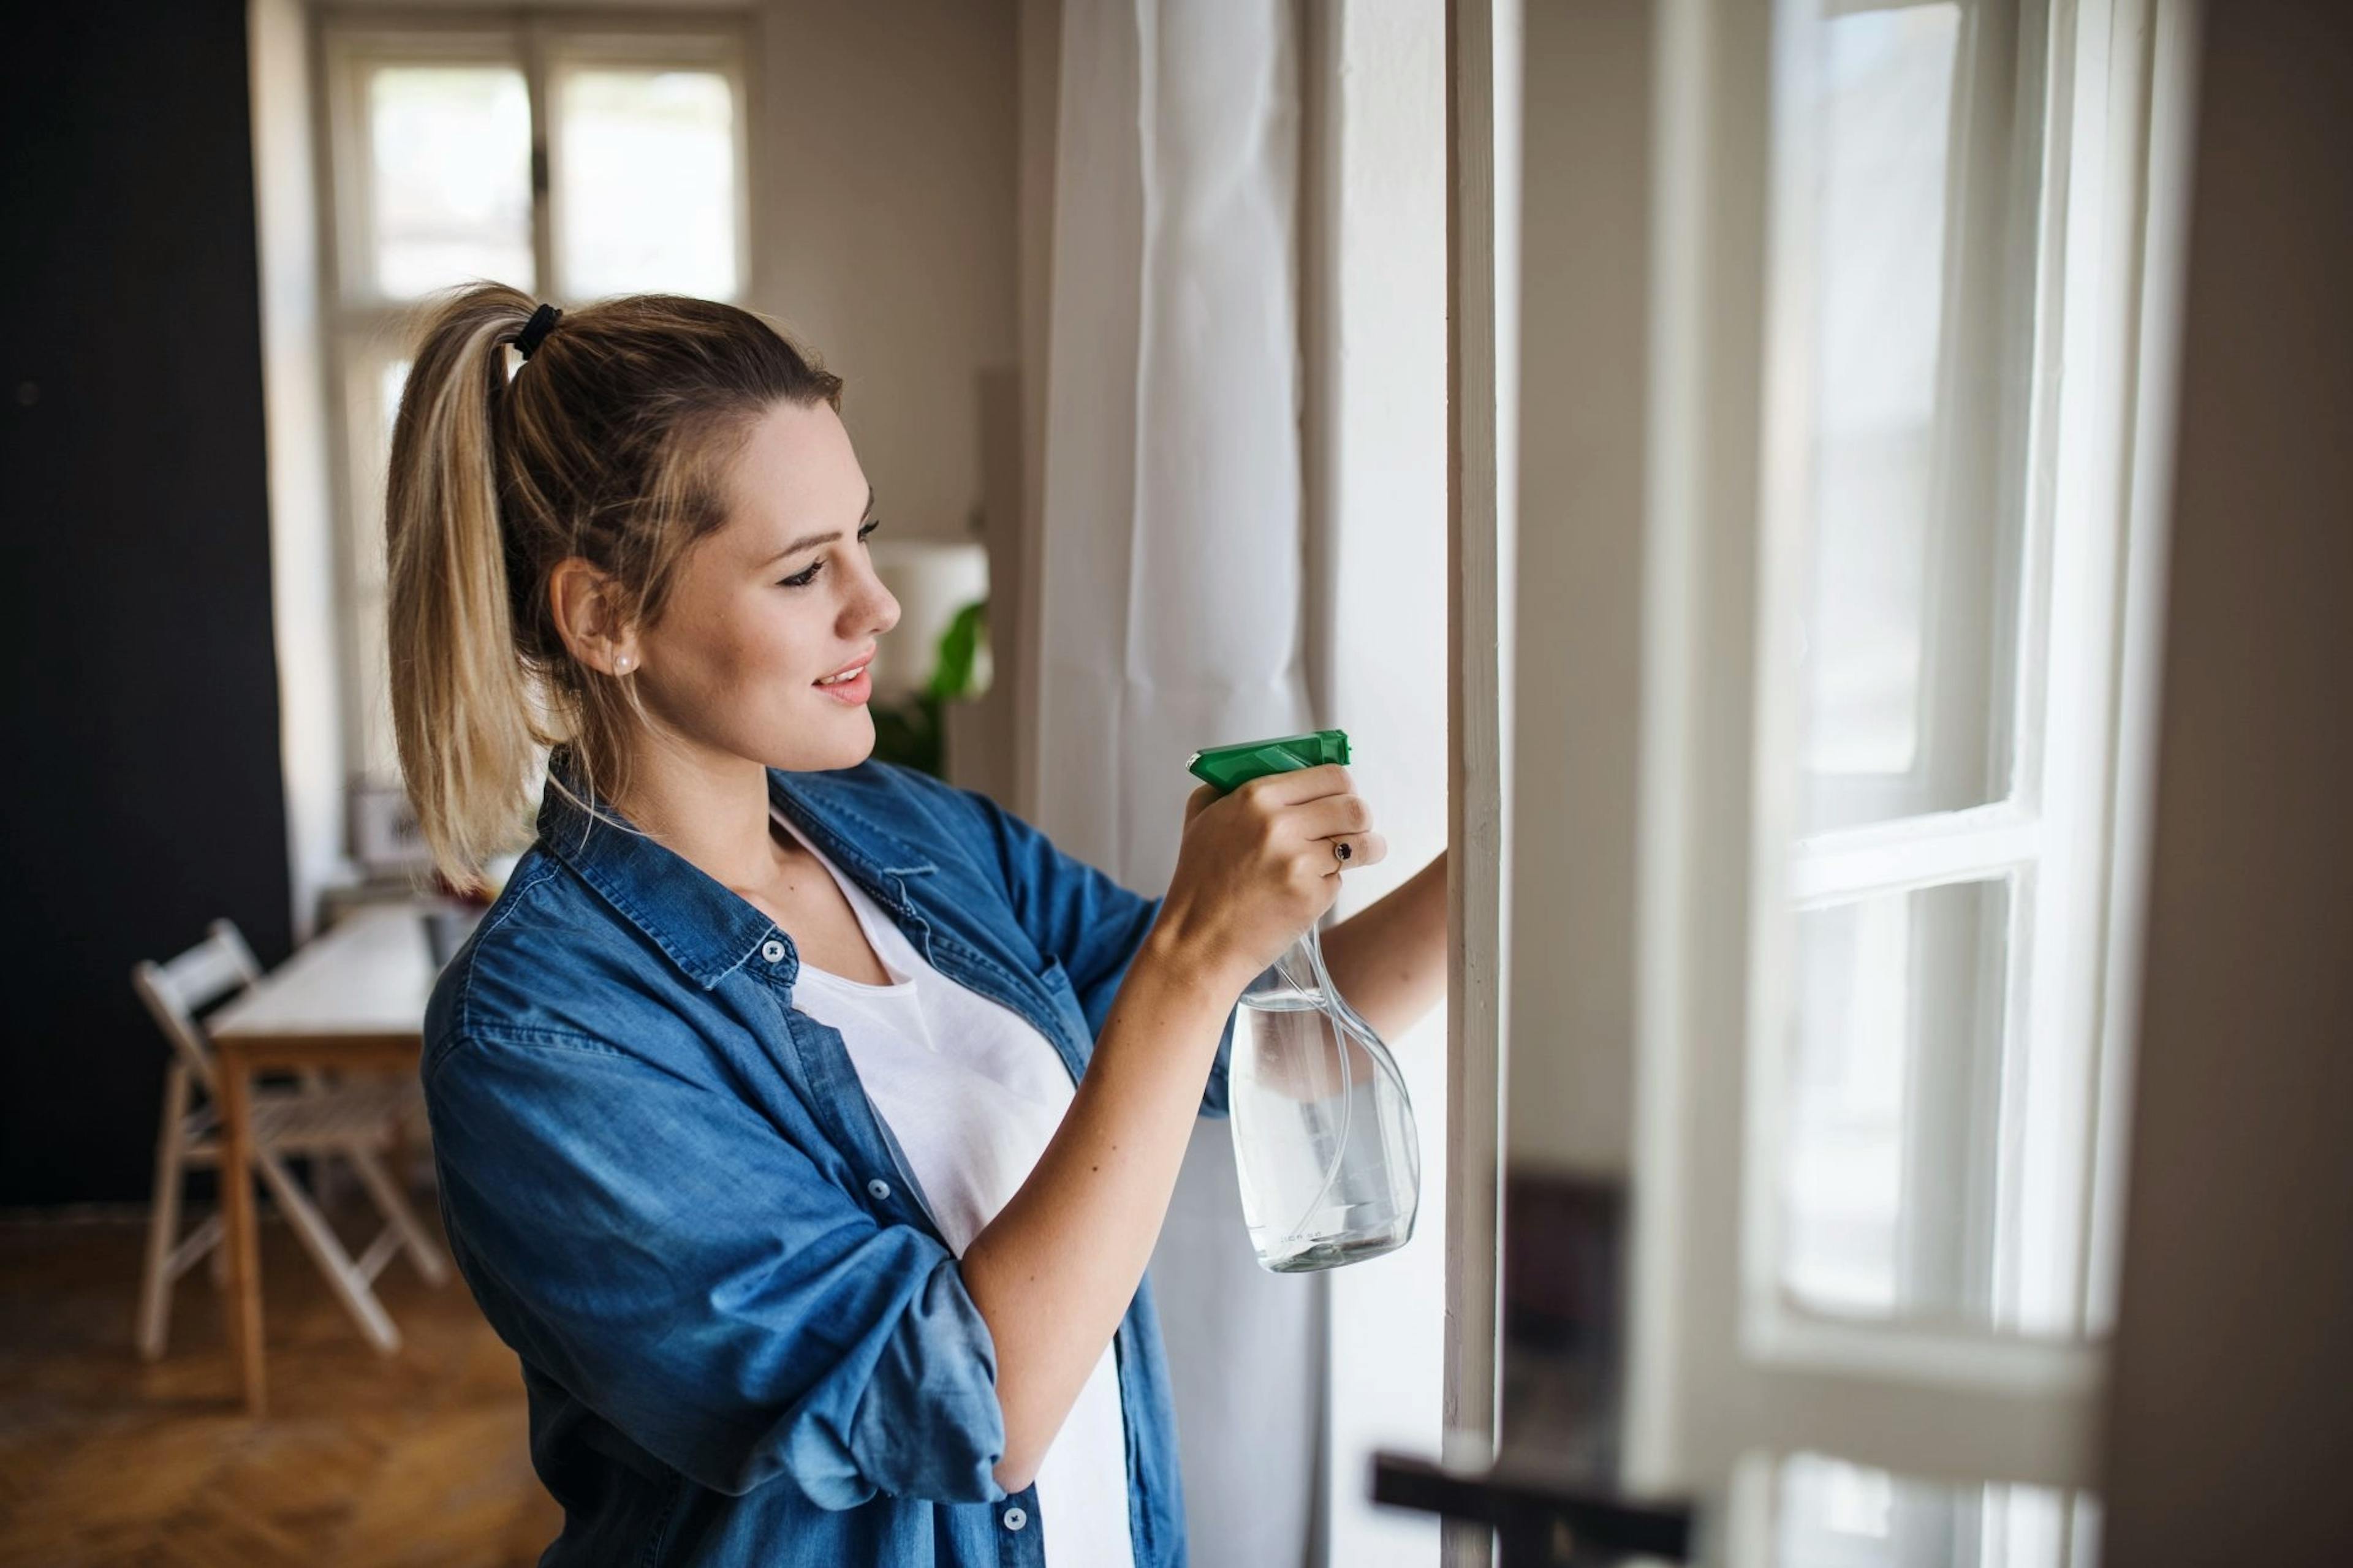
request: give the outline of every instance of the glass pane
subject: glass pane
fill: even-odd
[[[1797,1002],[1784,1105],[1780,1278],[1789,1294],[1810,1308],[1841,1315],[1992,1321],[2004,992],[2010,883],[2000,879],[1877,895],[1800,914],[1797,921]]]
[[[377,426],[385,449],[388,453],[406,375],[411,363],[404,359],[395,359],[385,363],[376,374]]]
[[[354,583],[364,592],[382,592],[386,571],[384,508],[393,428],[410,362],[405,358],[375,358],[376,351],[365,349],[352,352],[350,462],[353,489],[352,514]]]
[[[380,594],[363,594],[350,602],[352,652],[356,675],[353,693],[357,704],[355,729],[358,755],[352,760],[354,773],[366,781],[397,784],[401,778],[391,710],[388,663],[386,605]]]
[[[394,420],[410,364],[405,357],[388,354],[377,342],[347,339],[344,345],[347,454],[352,487],[348,587],[338,602],[346,643],[347,760],[355,777],[396,786],[399,775],[391,724],[385,612],[386,571],[384,508],[386,471]]]
[[[2075,1568],[2094,1562],[2091,1500],[2046,1488],[1975,1483],[1950,1484],[1903,1476],[1814,1455],[1794,1455],[1779,1462],[1769,1561],[1778,1568]]]
[[[601,68],[568,69],[558,89],[557,193],[559,268],[566,292],[576,298],[649,289],[731,300],[737,292],[737,182],[733,89],[720,71]]]
[[[2003,483],[2005,396],[2001,227],[2009,160],[1982,126],[1994,90],[1982,68],[1965,71],[1960,6],[1947,2],[1851,13],[1808,26],[1808,64],[1789,82],[1800,172],[1781,198],[1810,216],[1807,266],[1788,269],[1803,297],[1786,314],[1810,324],[1797,352],[1808,360],[1811,553],[1800,642],[1805,780],[1801,827],[1810,832],[1981,804],[2007,793],[2010,621],[2016,486]],[[1975,125],[1971,144],[1956,144],[1956,128]]]
[[[503,65],[428,66],[385,65],[368,70],[366,98],[372,166],[370,187],[374,279],[383,295],[406,299],[476,279],[490,279],[532,293],[537,289],[532,242],[531,115],[522,73]]]

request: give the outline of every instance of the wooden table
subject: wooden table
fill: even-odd
[[[216,1048],[223,1126],[221,1174],[230,1338],[249,1414],[266,1414],[261,1301],[252,1176],[251,1079],[257,1071],[313,1068],[415,1073],[421,1047],[423,1015],[438,972],[425,924],[431,910],[447,906],[420,902],[363,906],[207,1019],[206,1028]]]

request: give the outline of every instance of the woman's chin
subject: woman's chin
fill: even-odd
[[[808,721],[798,726],[785,744],[776,749],[775,758],[766,764],[785,771],[822,772],[851,768],[869,759],[876,750],[877,735],[872,715],[863,704],[848,709],[828,700],[826,711],[811,715]]]

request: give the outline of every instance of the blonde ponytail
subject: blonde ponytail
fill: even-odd
[[[386,498],[387,622],[395,734],[413,805],[438,870],[456,887],[478,887],[484,860],[514,845],[538,749],[551,741],[538,724],[528,675],[516,654],[505,553],[500,528],[491,413],[505,389],[507,345],[529,320],[534,304],[514,289],[486,286],[446,305],[427,324],[403,395],[393,437]]]
[[[622,729],[644,721],[626,687],[574,661],[554,623],[545,591],[550,574],[567,556],[582,556],[608,574],[634,615],[658,616],[668,582],[688,547],[725,521],[725,466],[748,422],[779,402],[838,404],[840,384],[757,317],[734,307],[663,295],[619,298],[567,313],[512,376],[508,349],[533,315],[534,301],[511,287],[481,283],[428,306],[394,428],[386,495],[387,634],[394,727],[403,774],[437,868],[453,887],[479,888],[485,861],[522,839],[531,784],[544,747],[565,745],[581,782],[620,774]]]

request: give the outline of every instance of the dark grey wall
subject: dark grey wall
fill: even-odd
[[[2123,1282],[2108,1440],[2105,1562],[2129,1565],[2353,1563],[2353,10],[2336,1],[2209,0],[2193,181],[2157,814]]]
[[[0,944],[8,982],[0,1006],[0,1205],[139,1197],[149,1181],[164,1048],[129,988],[129,965],[194,943],[215,915],[234,918],[268,963],[287,949],[289,892],[271,619],[244,5],[235,0],[76,0],[15,10],[0,57],[0,668],[6,672],[0,781],[6,847]]]

